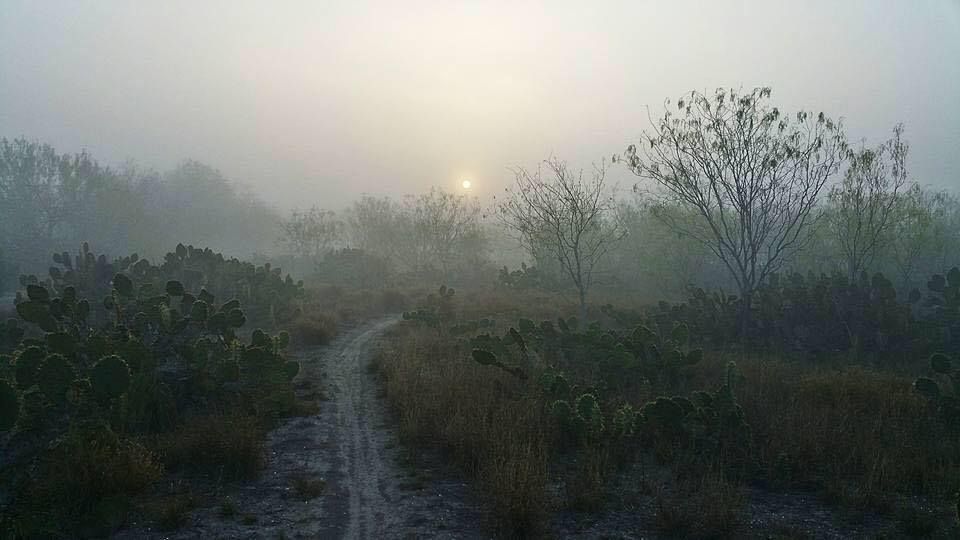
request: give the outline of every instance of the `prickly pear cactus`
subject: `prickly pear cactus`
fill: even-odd
[[[284,372],[288,380],[292,380],[298,375],[300,370],[300,366],[299,362],[295,361],[287,361],[284,365]]]
[[[133,296],[134,290],[134,286],[132,280],[124,274],[118,273],[113,277],[113,286],[119,295],[125,298],[129,298]]]
[[[199,299],[193,303],[191,307],[190,316],[192,320],[203,322],[207,320],[209,311],[209,306],[207,302]]]
[[[479,364],[486,366],[493,366],[520,379],[526,379],[526,374],[521,368],[517,367],[509,366],[500,361],[494,353],[483,349],[473,349],[472,354],[473,360]]]
[[[15,359],[15,375],[17,383],[21,388],[25,389],[37,383],[37,373],[41,363],[46,356],[44,350],[37,346],[30,346],[23,350]]]
[[[263,330],[259,329],[255,329],[252,334],[251,339],[251,347],[269,347],[272,345],[272,341],[269,335],[266,334]]]
[[[246,318],[244,312],[237,307],[235,307],[226,312],[226,325],[232,328],[239,328],[243,326],[246,322]]]
[[[615,411],[612,421],[612,434],[615,438],[622,439],[633,437],[635,433],[636,418],[637,414],[630,404],[625,404],[619,409]]]
[[[40,390],[48,400],[59,405],[67,401],[67,392],[76,375],[72,366],[62,354],[53,354],[46,357],[40,366],[37,377]]]
[[[281,350],[285,349],[289,346],[290,340],[290,334],[286,331],[281,331],[277,337],[277,348]]]
[[[960,369],[955,368],[950,357],[942,353],[935,353],[930,359],[931,377],[920,377],[914,381],[914,389],[928,400],[933,410],[945,421],[956,428],[960,428]],[[943,381],[942,385],[938,380]]]
[[[674,439],[683,433],[683,424],[686,414],[683,407],[672,399],[665,397],[659,397],[655,400],[643,406],[640,412],[646,424],[651,430],[653,435]]]
[[[9,352],[16,348],[25,334],[25,330],[21,327],[17,319],[11,318],[4,323],[0,324],[0,352]]]
[[[130,372],[127,363],[117,355],[111,355],[101,358],[93,367],[90,374],[90,379],[93,392],[98,398],[106,400],[114,399],[122,395],[128,389],[130,382]]]
[[[173,297],[183,297],[185,293],[184,285],[179,281],[175,280],[171,280],[166,283],[165,290],[167,294]]]
[[[4,380],[0,380],[0,432],[11,430],[16,424],[20,413],[20,402],[18,394],[13,386],[8,382]]]
[[[583,421],[584,434],[592,440],[598,440],[602,435],[605,428],[603,415],[598,401],[595,395],[587,393],[578,397],[576,401],[575,408],[576,413]]]

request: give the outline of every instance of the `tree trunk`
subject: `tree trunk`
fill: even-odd
[[[578,287],[579,301],[579,314],[580,328],[585,328],[586,324],[587,317],[586,298],[586,292],[583,286]]]
[[[753,294],[753,290],[747,290],[741,290],[741,302],[738,315],[738,328],[741,340],[745,345],[747,343],[752,323],[752,311],[751,313]]]

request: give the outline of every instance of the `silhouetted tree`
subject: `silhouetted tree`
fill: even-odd
[[[700,219],[692,223],[672,220],[670,212],[661,214],[671,226],[703,243],[723,262],[737,282],[742,301],[742,328],[748,327],[753,294],[759,284],[805,245],[807,238],[808,225],[819,217],[818,198],[830,177],[837,172],[848,151],[841,125],[821,114],[814,116],[802,111],[791,117],[769,104],[770,88],[758,88],[744,94],[734,90],[718,89],[711,97],[694,91],[676,101],[677,114],[668,109],[655,123],[651,132],[644,132],[641,143],[627,147],[625,161],[634,174],[663,188],[668,198],[695,211]]]
[[[311,258],[318,260],[330,250],[334,248],[342,236],[343,224],[337,220],[334,211],[321,210],[315,206],[307,211],[295,210],[291,212],[290,217],[282,222],[283,235],[281,239],[287,246],[292,255],[299,257]]]
[[[586,298],[595,278],[595,269],[616,241],[626,233],[616,213],[616,205],[605,183],[605,169],[602,165],[595,167],[591,179],[584,179],[582,171],[574,172],[569,170],[565,162],[552,158],[542,162],[548,173],[545,177],[541,167],[532,173],[522,168],[514,169],[515,181],[513,187],[507,190],[507,197],[497,205],[499,219],[517,238],[534,258],[543,251],[552,254],[577,290],[581,320],[586,320]]]
[[[829,213],[829,223],[843,254],[849,279],[853,282],[866,268],[881,247],[896,207],[898,197],[908,182],[905,164],[908,146],[902,139],[903,127],[899,125],[894,128],[894,137],[876,148],[862,148],[849,154],[849,166],[842,182],[830,191],[829,199],[832,204]]]

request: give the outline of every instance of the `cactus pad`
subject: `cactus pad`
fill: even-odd
[[[0,431],[8,431],[13,428],[18,419],[20,411],[20,403],[18,395],[13,386],[6,381],[0,379]]]
[[[47,399],[56,403],[61,403],[65,401],[67,397],[67,391],[75,377],[75,373],[73,368],[63,355],[59,354],[54,354],[47,357],[40,366],[37,377],[39,387],[41,391]]]
[[[126,391],[130,383],[130,374],[128,365],[123,359],[115,355],[111,355],[101,358],[93,367],[90,376],[93,393],[101,399],[112,399],[120,396]]]

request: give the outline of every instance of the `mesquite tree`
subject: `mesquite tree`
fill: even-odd
[[[409,226],[409,238],[411,242],[407,248],[407,258],[413,266],[421,268],[437,265],[439,269],[444,280],[452,278],[451,271],[457,261],[480,255],[484,249],[484,240],[480,230],[480,220],[482,212],[479,202],[462,195],[457,195],[432,187],[431,190],[414,198],[408,198],[403,221]]]
[[[283,233],[281,241],[286,244],[291,254],[298,257],[311,258],[318,260],[336,245],[342,235],[342,223],[336,220],[334,211],[322,210],[315,206],[306,211],[293,210],[289,218],[281,222]]]
[[[515,235],[534,259],[545,251],[554,257],[577,290],[581,322],[586,319],[586,297],[595,279],[595,270],[613,244],[623,236],[625,231],[616,214],[616,205],[605,183],[605,169],[602,165],[595,167],[591,179],[584,179],[582,171],[574,172],[569,170],[565,162],[552,158],[543,162],[548,174],[544,176],[541,166],[533,173],[522,168],[514,169],[515,184],[507,190],[507,197],[498,204],[497,213],[502,224]]]
[[[847,147],[841,124],[820,113],[815,116],[802,111],[791,117],[769,104],[770,88],[758,88],[748,93],[719,88],[712,96],[693,91],[677,101],[676,112],[671,111],[668,99],[664,115],[655,121],[651,131],[643,133],[641,143],[628,147],[624,160],[633,173],[658,185],[670,201],[689,208],[700,218],[693,222],[680,222],[664,217],[670,226],[704,244],[729,270],[737,284],[742,299],[741,328],[745,331],[749,326],[751,301],[757,286],[804,246],[809,237],[809,225],[819,217],[818,199],[829,178],[837,172],[847,154]]]
[[[872,260],[881,247],[902,190],[907,186],[907,173],[904,165],[909,145],[902,140],[903,126],[896,125],[893,138],[874,148],[862,148],[849,154],[849,165],[842,182],[834,187],[830,193],[831,206],[829,224],[843,254],[849,278],[854,281]]]

